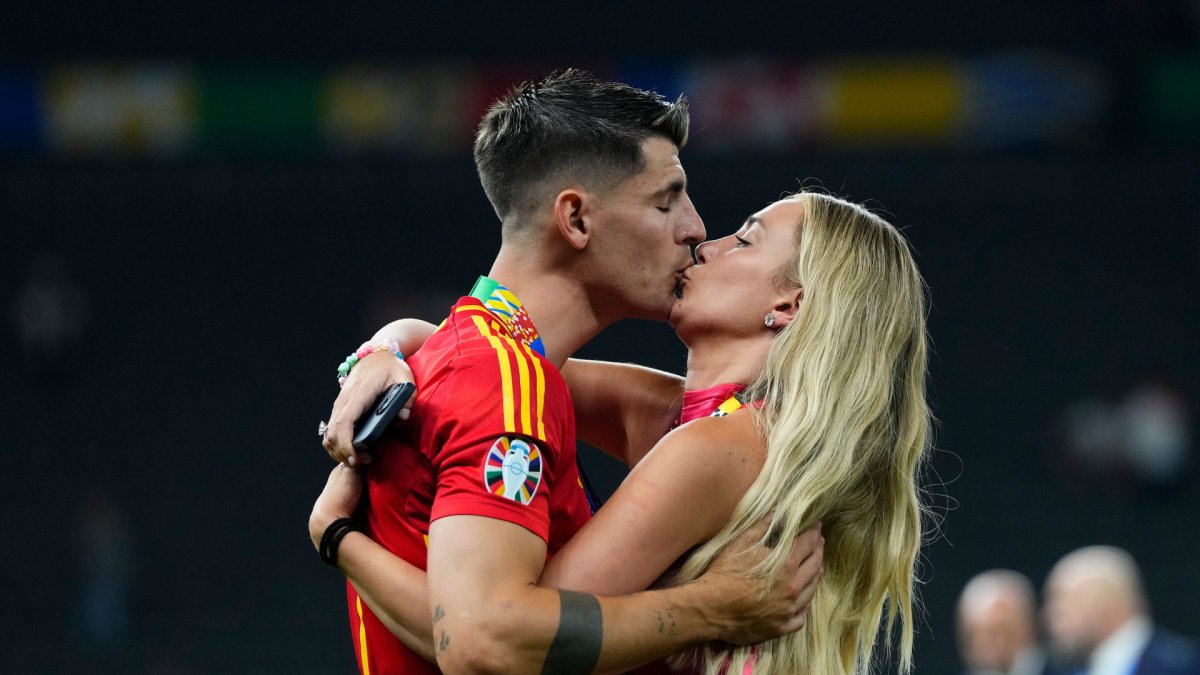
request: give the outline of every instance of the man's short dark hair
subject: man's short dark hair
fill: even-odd
[[[603,190],[646,168],[641,146],[648,137],[661,136],[681,148],[687,141],[689,118],[686,101],[682,96],[672,104],[654,92],[641,90],[623,83],[601,81],[584,71],[569,69],[517,86],[492,106],[478,128],[474,148],[476,166],[486,194],[502,221],[514,213],[521,217],[537,208],[545,180],[556,177],[579,180],[592,189]]]

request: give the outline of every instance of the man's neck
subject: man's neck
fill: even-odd
[[[566,270],[542,265],[534,251],[518,252],[503,246],[487,276],[508,288],[521,302],[537,330],[546,350],[546,358],[560,369],[572,354],[607,325],[592,306],[584,285]]]
[[[689,345],[689,353],[685,389],[691,391],[706,389],[721,384],[750,384],[756,377],[761,369],[771,345],[770,337],[765,335],[760,338],[709,338],[694,340]]]

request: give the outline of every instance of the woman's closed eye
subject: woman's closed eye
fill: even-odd
[[[737,242],[737,247],[745,247],[751,245],[749,241],[735,234],[734,237]]]

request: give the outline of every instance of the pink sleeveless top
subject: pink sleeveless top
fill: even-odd
[[[719,406],[731,397],[745,390],[745,386],[738,384],[722,384],[702,390],[684,391],[683,402],[680,419],[676,422],[676,426],[703,417],[716,415]]]

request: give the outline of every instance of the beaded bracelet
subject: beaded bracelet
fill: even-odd
[[[338,382],[339,386],[343,385],[352,369],[360,360],[368,355],[376,352],[385,351],[392,353],[400,360],[404,359],[397,342],[391,339],[371,341],[365,342],[338,367]]]

